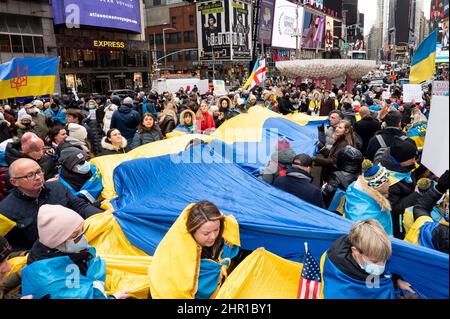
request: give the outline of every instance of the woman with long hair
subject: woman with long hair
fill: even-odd
[[[158,125],[155,121],[154,116],[150,113],[145,113],[139,125],[132,142],[131,149],[134,149],[138,147],[146,144],[164,139],[164,137]]]
[[[320,149],[319,156],[315,157],[314,160],[315,166],[318,166],[322,167],[321,181],[321,185],[327,182],[331,176],[337,169],[336,165],[337,161],[337,154],[342,150],[348,145],[356,148],[356,144],[351,123],[345,120],[341,120],[337,126],[333,135],[334,144],[331,149],[327,149],[324,145],[319,144]]]
[[[205,134],[210,133],[215,130],[216,127],[215,124],[213,116],[209,113],[209,109],[208,104],[204,99],[200,104],[200,107],[196,115],[197,124],[201,134]]]
[[[174,103],[170,102],[165,105],[165,106],[163,111],[160,116],[159,123],[160,128],[164,136],[173,131],[176,127],[178,122],[177,115],[177,108]]]

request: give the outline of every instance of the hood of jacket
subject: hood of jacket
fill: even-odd
[[[112,151],[118,151],[127,147],[127,140],[122,135],[122,143],[120,148],[117,148],[113,145],[107,141],[107,137],[103,137],[101,141],[101,146],[105,149]]]
[[[327,253],[329,258],[338,269],[350,277],[357,280],[365,281],[369,275],[363,270],[355,260],[352,255],[351,250],[352,245],[347,236],[343,236],[335,241],[330,247]]]
[[[220,111],[221,112],[225,111],[224,110],[221,105],[223,100],[227,100],[228,102],[228,106],[229,104],[228,110],[232,109],[233,108],[233,104],[230,98],[226,96],[224,96],[218,99],[218,103],[217,105]]]
[[[15,123],[17,127],[18,128],[23,130],[28,128],[19,121]],[[32,128],[36,126],[35,122],[32,121],[30,127]]]
[[[122,105],[118,110],[120,113],[127,114],[131,113],[132,110],[131,107],[126,106]]]
[[[191,110],[189,109],[185,109],[187,110],[182,111],[180,115],[180,125],[184,126],[186,125],[185,123],[184,116],[186,113],[190,113],[191,114],[192,122],[190,126],[195,124],[196,118],[195,113]]]
[[[15,141],[17,142],[12,142],[7,144],[5,152],[5,159],[8,165],[10,165],[16,160],[22,158],[26,158],[27,156],[21,152],[21,142],[19,141]]]
[[[364,158],[363,154],[357,149],[349,145],[348,144],[345,148],[338,153],[336,158],[337,162],[336,164],[338,169],[345,172],[352,174],[358,175],[361,173],[362,165]]]

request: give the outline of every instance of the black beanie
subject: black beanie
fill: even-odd
[[[391,154],[397,161],[397,162],[401,163],[411,159],[417,157],[418,153],[418,150],[416,145],[415,142],[409,139],[408,140],[404,140],[399,137],[395,137],[390,149]]]
[[[69,147],[62,150],[61,153],[59,160],[68,170],[72,170],[75,166],[82,162],[86,161],[88,157],[85,151],[82,150],[75,147]]]
[[[8,242],[5,238],[0,236],[0,263],[2,263],[8,256],[11,253],[12,249],[12,248]]]

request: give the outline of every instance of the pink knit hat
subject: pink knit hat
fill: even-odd
[[[40,207],[38,214],[38,227],[39,241],[46,246],[50,248],[55,248],[64,243],[84,222],[83,218],[74,211],[59,205],[44,205]]]

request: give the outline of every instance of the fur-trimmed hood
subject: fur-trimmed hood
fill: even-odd
[[[364,176],[360,176],[357,181],[357,183],[361,186],[361,190],[364,192],[377,202],[380,207],[381,207],[382,211],[386,211],[390,212],[392,209],[390,201],[378,191],[368,185],[366,181],[363,177]]]
[[[228,96],[223,96],[218,99],[217,105],[220,111],[223,112],[222,106],[221,105],[223,100],[227,100],[228,102],[229,107],[228,110],[232,109],[233,108],[233,104],[231,100]]]
[[[14,124],[16,124],[17,128],[22,129],[22,130],[28,128],[24,125],[19,121],[18,121]],[[36,125],[36,123],[32,121],[30,126],[32,127],[30,128],[34,128]]]
[[[101,141],[101,145],[104,149],[112,151],[118,151],[121,149],[125,149],[127,146],[127,140],[122,135],[122,143],[121,148],[117,148],[109,142],[107,141],[107,137],[103,137]]]
[[[180,125],[184,126],[186,125],[185,122],[184,117],[186,113],[190,113],[192,118],[192,122],[191,125],[195,124],[196,119],[196,115],[195,114],[192,110],[188,109],[185,109],[187,110],[182,111],[180,115]]]

